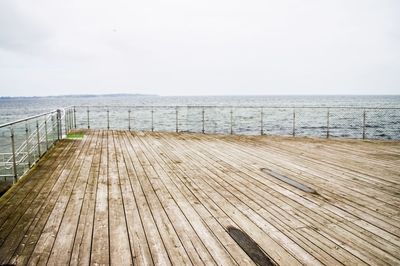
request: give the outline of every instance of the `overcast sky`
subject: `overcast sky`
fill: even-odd
[[[263,94],[400,94],[400,0],[394,0],[220,0],[144,0],[115,0],[111,1],[87,0],[0,0],[0,96],[17,96],[109,93],[144,93],[166,95]]]

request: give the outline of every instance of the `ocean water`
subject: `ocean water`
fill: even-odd
[[[31,97],[25,98],[0,98],[0,125],[12,121],[67,106],[114,106],[109,108],[97,107],[90,107],[90,128],[107,128],[140,130],[175,131],[177,127],[179,131],[213,133],[258,135],[262,133],[268,135],[293,135],[294,130],[296,136],[326,137],[328,132],[330,137],[362,138],[383,139],[400,139],[400,95],[392,96],[383,95],[365,96],[210,96],[185,97],[179,96],[174,97],[126,95],[98,96]],[[0,153],[10,151],[10,128],[0,128]],[[78,128],[88,128],[87,107],[76,107],[76,123]],[[23,142],[25,134],[25,123],[15,127],[17,145]],[[365,119],[363,109],[350,109],[341,107],[362,107],[378,109],[367,109]],[[28,125],[31,131],[35,128],[34,120]],[[174,106],[191,106],[187,108],[179,107],[177,115]],[[198,106],[215,106],[211,108],[204,108]],[[292,114],[295,106],[295,116]],[[393,109],[379,109],[380,108],[395,108]]]
[[[139,105],[170,106],[182,105],[197,106],[254,106],[277,107],[291,107],[312,106],[319,107],[324,106],[333,107],[338,106],[361,107],[389,107],[400,108],[400,95],[384,95],[362,96],[343,95],[317,96],[300,96],[295,95],[291,96],[278,96],[280,95],[262,96],[157,96],[113,95],[105,96],[94,96],[40,97],[14,98],[0,98],[0,124],[2,124],[31,115],[33,115],[62,107],[74,105],[78,106],[83,105],[135,106]]]

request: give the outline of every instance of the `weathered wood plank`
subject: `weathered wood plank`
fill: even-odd
[[[381,256],[380,257],[384,259],[388,256],[389,263],[392,263],[397,261],[398,260],[393,257],[389,257],[391,256],[388,254],[381,254]],[[376,238],[375,240],[371,240],[371,244],[373,244],[368,247],[370,248],[365,247],[365,252],[367,252],[372,249],[374,249],[374,245],[376,241]],[[229,161],[231,162],[236,161],[244,160],[242,157],[241,159],[235,160],[230,159]],[[330,232],[337,236],[338,234],[333,233],[334,231]],[[229,152],[227,153],[226,151],[222,154],[229,154]],[[359,237],[360,241],[362,238],[360,234],[359,236],[360,238]],[[379,250],[374,251],[378,253],[379,253]],[[246,168],[242,166],[238,168]],[[354,229],[353,232],[354,234]],[[349,241],[351,242],[350,239]],[[215,158],[214,160],[216,160]],[[249,162],[248,164],[250,164]],[[322,228],[324,228],[323,226]],[[340,228],[339,226],[338,228]],[[390,249],[389,250],[390,252]],[[393,253],[394,255],[394,252]]]
[[[169,181],[169,176],[164,168],[166,166],[160,161],[156,160],[154,156],[158,156],[150,149],[150,144],[146,142],[146,137],[139,138],[141,139],[135,138],[146,155],[146,159],[152,167],[148,170],[157,177],[150,180],[152,185],[156,190],[161,202],[178,235],[192,263],[196,265],[206,264],[215,264],[214,260],[211,256],[204,243],[200,239],[193,226],[201,227],[200,217],[196,217],[196,213],[190,208],[186,198],[184,198],[176,189],[172,192],[169,190],[173,189],[172,185]],[[192,223],[188,220],[193,217],[199,223]],[[202,227],[200,233],[204,234],[207,232],[205,227]],[[227,260],[225,264],[233,262]],[[208,244],[213,244],[209,240]],[[223,255],[221,259],[225,258]]]
[[[176,231],[168,217],[167,212],[162,205],[154,187],[153,187],[149,179],[153,179],[157,178],[151,170],[153,168],[146,159],[146,156],[141,148],[139,143],[135,141],[135,140],[131,134],[129,139],[131,145],[136,152],[130,157],[136,166],[135,168],[138,174],[138,178],[146,196],[148,204],[153,211],[153,216],[160,234],[163,240],[167,252],[172,263],[177,265],[192,264],[189,256],[178,236]]]
[[[51,265],[59,264],[64,265],[69,264],[78,225],[83,202],[82,199],[84,196],[87,186],[90,170],[95,152],[97,138],[96,134],[92,134],[91,137],[90,143],[83,162],[77,175],[76,185],[71,194],[66,208],[63,215],[63,219],[57,232],[49,259],[47,263]]]
[[[127,228],[125,206],[122,197],[120,182],[120,174],[118,170],[118,166],[115,143],[116,133],[116,131],[108,132],[109,155],[108,174],[108,184],[109,196],[108,200],[109,208],[109,215],[110,261],[111,265],[133,265],[133,261]]]
[[[106,130],[102,136],[102,140],[100,166],[97,184],[97,189],[95,203],[95,209],[92,240],[90,264],[105,265],[110,265],[110,247],[109,224],[109,211],[108,200],[109,196],[108,187],[108,174],[109,152],[109,144]]]
[[[87,186],[83,200],[82,206],[79,219],[79,223],[76,231],[73,249],[72,252],[70,262],[71,265],[88,265],[90,261],[91,253],[92,236],[93,232],[94,217],[95,207],[95,203],[97,188],[97,182],[99,173],[100,163],[100,159],[102,152],[102,144],[103,136],[104,132],[98,132],[97,134],[95,151],[92,163],[90,170],[89,177],[87,181]]]
[[[14,254],[21,242],[23,242],[25,235],[40,212],[41,208],[57,180],[57,179],[53,177],[58,177],[64,166],[63,160],[67,160],[68,154],[73,148],[73,143],[64,143],[53,150],[47,155],[50,157],[54,157],[46,159],[54,165],[53,171],[48,171],[42,175],[40,171],[33,171],[25,178],[29,178],[34,175],[39,175],[43,180],[38,181],[38,186],[29,192],[29,195],[35,196],[24,204],[25,210],[21,210],[22,206],[16,207],[13,216],[19,221],[13,222],[14,229],[1,228],[1,233],[8,234],[8,236],[5,240],[0,249],[0,253],[1,263],[5,264],[9,262],[13,256],[18,256],[18,253]],[[40,187],[41,181],[45,181],[44,185]],[[37,188],[38,190],[34,192]]]
[[[133,160],[135,152],[133,147],[130,142],[129,138],[123,138],[123,146],[125,146],[125,149],[123,149],[123,157],[124,155],[128,175],[134,195],[136,200],[136,204],[138,208],[138,212],[140,216],[153,261],[154,264],[159,265],[170,265],[171,263],[170,259],[166,250],[166,248],[157,227],[153,213],[153,212],[157,210],[152,210],[149,204],[145,195],[145,191],[142,187],[139,181],[139,175],[143,174],[139,169],[139,164],[137,160]],[[136,230],[141,228],[135,227]],[[136,233],[140,236],[141,236],[140,233]]]
[[[12,258],[11,263],[16,264],[24,265],[28,262],[37,243],[53,209],[55,205],[69,174],[69,171],[66,166],[74,163],[77,159],[82,150],[83,145],[85,145],[85,142],[74,141],[75,146],[79,144],[79,148],[73,149],[72,148],[72,152],[69,152],[66,158],[59,158],[63,165],[61,172],[53,172],[54,175],[52,179],[55,183],[51,187],[50,191],[47,196],[46,200],[42,203],[38,212],[27,230],[23,239],[14,253]]]
[[[118,169],[120,177],[122,198],[124,199],[126,222],[129,236],[130,244],[134,265],[152,265],[153,261],[144,229],[142,220],[138,208],[135,195],[134,195],[128,172],[130,167],[128,165],[130,161],[124,157],[124,151],[126,151],[123,146],[125,137],[121,132],[116,139],[116,147],[115,145]]]
[[[41,160],[36,168],[0,200],[0,263],[11,264],[88,265],[92,264],[179,265],[183,264],[208,265],[254,265],[248,250],[244,251],[227,230],[232,227],[242,231],[251,238],[248,242],[260,247],[274,263],[286,265],[327,265],[400,264],[400,163],[400,142],[384,142],[345,140],[321,140],[297,138],[224,136],[199,134],[105,131],[88,131],[83,141],[62,141]],[[311,194],[285,182],[271,173],[260,171],[264,167],[316,191]]]
[[[186,154],[182,155],[182,159],[186,158],[188,164],[200,164],[198,168],[204,173],[202,175],[209,177],[196,180],[197,182],[204,181],[205,185],[215,189],[215,192],[209,192],[209,194],[213,195],[213,199],[220,199],[222,208],[226,212],[231,208],[233,209],[227,214],[239,224],[245,232],[252,236],[254,240],[259,239],[260,243],[258,243],[271,257],[281,263],[289,263],[291,264],[298,263],[286,249],[291,250],[298,250],[298,246],[284,235],[279,232],[274,226],[270,225],[267,220],[261,221],[259,216],[251,209],[246,205],[246,201],[238,197],[238,192],[229,188],[229,184],[224,181],[225,175],[231,175],[233,171],[225,168],[215,172],[208,170],[215,167],[207,159],[211,154],[205,156],[201,153],[196,153],[195,159],[189,155],[192,151],[188,150],[187,146],[178,150],[187,150]],[[303,251],[297,251],[297,253],[310,263],[317,264],[319,263],[314,258]],[[262,232],[261,229],[266,230],[267,234]],[[285,249],[279,249],[279,247],[285,246]],[[284,243],[283,245],[279,246],[279,242]],[[236,207],[237,211],[233,211]]]
[[[78,174],[85,160],[87,150],[89,147],[92,136],[90,136],[84,139],[84,144],[77,159],[71,164],[66,165],[65,172],[67,179],[62,188],[48,219],[32,254],[28,262],[29,265],[46,264],[51,253],[57,233],[61,224],[64,214],[72,193],[76,185]]]
[[[46,157],[35,166],[35,174],[30,174],[30,178],[24,178],[18,181],[19,189],[14,191],[14,186],[0,200],[0,210],[2,214],[0,218],[0,232],[7,231],[6,227],[9,225],[7,223],[15,224],[17,222],[12,220],[12,218],[20,217],[14,213],[21,210],[22,214],[29,206],[32,201],[41,189],[53,171],[52,170],[56,169],[58,165],[63,163],[56,160],[63,150],[68,147],[66,142],[57,147],[54,151],[55,154],[47,154]],[[4,239],[2,234],[0,233],[0,244]]]
[[[243,250],[237,247],[232,238],[226,234],[226,230],[212,215],[200,202],[202,202],[202,195],[199,194],[197,188],[191,190],[188,183],[187,176],[188,172],[176,167],[182,161],[174,154],[168,152],[168,147],[155,139],[151,139],[147,143],[148,146],[157,147],[153,154],[158,155],[161,160],[167,163],[169,169],[164,170],[168,175],[169,180],[163,178],[164,181],[173,192],[170,192],[178,204],[182,204],[181,208],[201,239],[208,248],[214,259],[217,264],[221,265],[236,263],[240,265],[252,263]],[[172,184],[176,185],[176,190]],[[187,205],[188,202],[191,206]]]

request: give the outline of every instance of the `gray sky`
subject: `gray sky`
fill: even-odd
[[[108,93],[144,93],[166,95],[267,94],[400,94],[400,0],[274,0],[194,0],[145,1],[123,0],[104,1],[94,0],[0,0],[0,96],[15,96]]]

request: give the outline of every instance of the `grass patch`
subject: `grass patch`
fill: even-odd
[[[67,139],[83,139],[83,138],[85,134],[84,133],[80,133],[76,132],[74,133],[68,133],[67,135]]]

